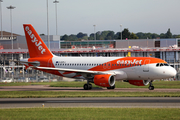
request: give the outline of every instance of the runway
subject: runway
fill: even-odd
[[[87,92],[96,92],[94,91],[101,92],[108,92],[112,91],[117,92],[180,92],[180,89],[163,89],[155,88],[155,89],[151,91],[150,91],[147,86],[147,88],[116,88],[112,90],[105,88],[94,88],[91,90],[84,90],[83,87],[51,87],[44,85],[33,85],[29,86],[0,86],[0,91],[72,91],[85,92],[89,91]]]
[[[44,107],[96,107],[119,108],[180,108],[180,98],[176,97],[171,98],[157,97],[115,97],[113,98],[105,97],[103,98],[1,98],[0,101],[0,108],[24,108],[43,107],[44,104]]]
[[[118,108],[180,108],[180,98],[172,97],[120,97],[106,97],[104,98],[100,97],[98,98],[0,98],[0,108],[23,108],[42,107],[43,103],[45,107],[99,107]],[[90,92],[96,92],[94,91],[103,92],[101,93],[110,91],[119,92],[180,92],[180,89],[156,89],[152,91],[148,90],[148,88],[117,88],[113,90],[109,90],[105,88],[94,88],[91,90],[84,90],[83,88],[79,87],[78,88],[72,87],[52,87],[41,85],[32,85],[30,86],[2,86],[0,87],[0,91],[67,91]]]

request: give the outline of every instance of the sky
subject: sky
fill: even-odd
[[[115,33],[121,31],[120,25],[122,24],[122,29],[127,28],[129,29],[129,31],[134,33],[141,32],[148,33],[148,32],[160,34],[161,33],[166,33],[169,27],[173,35],[174,34],[180,34],[180,0],[59,0],[59,3],[57,4],[58,30],[58,35],[62,35],[66,34],[68,35],[73,34],[77,34],[80,32],[86,33],[89,35],[94,32],[94,24],[96,31],[113,30]],[[2,30],[10,32],[11,31],[10,20],[10,10],[6,8],[11,5],[17,7],[12,10],[12,19],[13,33],[24,35],[23,24],[32,24],[36,30],[40,34],[47,34],[47,0],[4,0],[1,4],[2,8]],[[49,10],[49,31],[50,35],[56,35],[56,23],[55,4],[52,2],[55,0],[48,0]]]

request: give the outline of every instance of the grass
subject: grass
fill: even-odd
[[[134,119],[132,120],[179,120],[180,118],[180,109],[176,108],[17,108],[13,109],[0,109],[0,119],[3,120],[38,120],[50,120],[48,119],[55,120],[60,120],[58,119],[65,120],[115,120],[119,119],[128,120]]]
[[[59,92],[51,91],[0,91],[0,98],[57,98],[78,97],[180,97],[180,92],[91,92],[87,91],[83,92],[76,92],[78,91],[73,92],[57,91]]]
[[[0,98],[47,98],[45,97],[50,98],[50,97],[55,98],[74,97],[180,97],[180,92],[155,92],[151,91],[145,92],[112,92],[114,91],[108,92],[100,91],[96,92],[90,91],[82,91],[84,92],[72,91],[69,92],[65,91],[0,91]],[[51,82],[49,83],[14,83],[0,84],[2,86],[13,86],[22,85],[20,86],[29,85],[49,85],[55,87],[81,87],[81,89],[85,82]],[[180,89],[180,81],[155,81],[154,84],[155,88],[173,88]],[[147,88],[148,86],[139,87],[139,86],[130,85],[129,83],[123,82],[116,82],[116,88]],[[93,87],[99,87],[97,86],[93,84]]]
[[[35,83],[37,82],[31,83],[20,83],[22,82],[18,83],[0,83],[0,86],[20,86],[35,85],[49,85],[51,87],[83,87],[83,85],[87,82],[64,82],[60,81],[62,82],[43,82]],[[153,84],[155,87],[156,88],[167,88],[172,89],[170,88],[174,89],[172,88],[180,89],[180,81],[154,81]],[[147,86],[135,86],[130,84],[126,82],[116,81],[116,88],[147,88]],[[93,84],[92,83],[93,87],[100,87],[98,86],[97,86]]]
[[[8,83],[2,83],[1,81],[0,86],[22,86],[35,85],[51,85],[59,83],[57,82],[27,82],[29,83],[22,82],[18,82],[12,83],[14,82]]]

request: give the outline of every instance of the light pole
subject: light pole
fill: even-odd
[[[6,8],[9,9],[10,9],[10,14],[11,28],[11,33],[12,47],[12,53],[13,51],[13,40],[12,27],[12,9],[16,8],[15,7],[10,5],[10,6]],[[12,79],[14,83],[14,78],[13,76],[14,72],[13,74],[14,70],[14,67],[13,67],[12,68]],[[13,52],[12,54],[12,66],[13,66],[13,64],[14,63],[13,60]]]
[[[121,31],[121,41],[122,39],[122,24],[120,25]]]
[[[96,40],[96,36],[95,29],[96,25],[92,25],[94,26],[94,40]]]
[[[48,39],[48,47],[50,50],[50,41],[49,38],[50,40],[49,35],[49,22],[48,9],[48,0],[47,1],[47,31],[48,37],[47,35]]]
[[[58,3],[60,2],[56,0],[52,3],[55,3],[55,7],[56,15],[56,36],[58,34],[58,30],[57,21],[57,3]]]
[[[2,9],[1,2],[3,2],[3,0],[0,0],[0,7],[1,13],[0,11],[1,17],[1,39],[3,39],[3,35],[2,26]]]
[[[9,9],[10,9],[10,16],[11,28],[11,34],[12,46],[12,51],[13,49],[13,39],[12,26],[12,9],[16,8],[14,6],[10,6],[6,8]],[[13,59],[13,53],[12,55],[12,61]]]

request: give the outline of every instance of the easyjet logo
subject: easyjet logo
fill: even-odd
[[[119,60],[118,59],[117,64],[141,64],[142,60],[138,60],[134,59],[135,60]]]
[[[38,40],[37,39],[30,29],[28,28],[30,27],[26,26],[25,29],[29,36],[30,36],[31,40],[31,42],[35,44],[38,48],[38,49],[41,53],[42,55],[45,51],[45,50],[42,46],[42,42]]]

